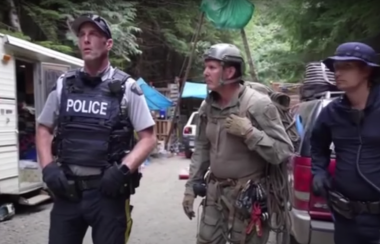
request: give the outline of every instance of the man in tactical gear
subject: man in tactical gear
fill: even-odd
[[[293,150],[292,144],[283,126],[278,112],[268,95],[262,93],[243,85],[242,77],[245,65],[240,51],[236,46],[222,43],[214,45],[204,54],[205,66],[204,74],[206,83],[211,92],[199,109],[199,118],[195,142],[195,150],[191,160],[190,169],[190,177],[186,185],[183,203],[184,212],[191,220],[195,215],[193,209],[194,200],[197,195],[205,198],[202,203],[203,211],[197,237],[197,243],[223,244],[227,243],[265,243],[269,235],[268,223],[261,218],[265,213],[266,204],[265,193],[260,182],[265,176],[266,165],[271,164],[278,165],[285,161],[291,154]],[[255,188],[256,197],[251,194],[245,195],[251,188]],[[254,214],[260,215],[257,220],[251,219]],[[211,167],[208,175],[204,175]],[[256,210],[261,211],[262,215],[257,213]]]
[[[322,62],[335,74],[337,87],[345,93],[342,97],[335,99],[322,110],[313,128],[311,139],[311,148],[313,183],[313,191],[315,195],[325,197],[333,213],[335,226],[334,240],[336,244],[365,244],[380,243],[380,179],[379,175],[380,169],[380,152],[379,148],[380,138],[379,124],[380,120],[380,87],[375,80],[379,78],[380,67],[376,62],[376,52],[368,45],[356,42],[350,42],[338,46],[334,56],[330,57]],[[330,175],[328,170],[331,154],[331,143],[335,148],[336,167],[334,175]]]
[[[51,213],[49,239],[49,244],[81,244],[88,226],[92,226],[92,236],[94,244],[125,244],[128,240],[132,224],[130,214],[132,210],[129,204],[130,196],[139,185],[141,175],[138,171],[139,166],[153,149],[156,143],[156,137],[153,130],[154,123],[144,97],[137,83],[127,74],[111,66],[108,58],[108,54],[113,44],[111,32],[107,23],[103,18],[95,15],[82,15],[72,23],[72,31],[77,35],[84,64],[83,69],[70,71],[58,78],[56,86],[49,94],[45,105],[38,119],[37,133],[36,137],[38,154],[42,170],[44,181],[54,196],[54,205]],[[139,141],[134,147],[132,142],[134,129],[138,133]]]

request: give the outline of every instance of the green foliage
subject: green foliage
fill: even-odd
[[[155,79],[172,79],[181,72],[182,64],[190,53],[199,21],[200,12],[199,8],[201,0],[192,0],[176,3],[172,1],[161,0],[155,1],[145,0],[137,1],[107,0],[81,1],[65,0],[39,0],[32,2],[24,0],[14,0],[20,12],[19,17],[23,18],[27,16],[28,23],[21,21],[23,34],[12,31],[5,32],[24,39],[29,40],[51,49],[73,55],[77,55],[77,39],[70,29],[70,23],[79,15],[85,13],[93,13],[102,16],[109,22],[113,36],[114,44],[110,56],[112,64],[121,68],[131,67],[139,70],[138,75]],[[205,20],[196,47],[196,53],[191,74],[192,77],[199,77],[203,68],[202,56],[205,49],[211,45],[220,42],[232,42],[231,32],[217,30]],[[9,6],[3,5],[0,9],[0,16],[7,16],[9,12]],[[10,25],[9,21],[5,21],[6,26]]]
[[[18,32],[12,27],[8,17],[10,6],[6,3],[0,6],[0,33],[9,34],[22,39],[31,41],[52,49],[72,55],[77,53],[77,39],[69,29],[69,24],[74,18],[83,13],[94,13],[100,15],[109,21],[113,33],[114,45],[111,56],[112,63],[121,68],[129,67],[149,80],[171,80],[182,71],[182,76],[184,69],[182,63],[190,53],[199,22],[201,0],[178,1],[160,0],[155,1],[147,0],[132,1],[112,0],[78,0],[38,0],[34,1],[14,0],[21,22],[23,33]],[[301,81],[305,62],[321,59],[331,54],[338,44],[348,41],[360,41],[369,43],[376,49],[380,49],[380,5],[373,0],[356,1],[352,0],[341,1],[313,0],[257,0],[253,2],[256,8],[254,16],[245,29],[256,71],[260,81],[268,82],[273,81],[296,82]],[[199,80],[202,76],[203,64],[202,57],[205,49],[216,43],[224,42],[237,44],[245,52],[239,31],[218,30],[205,18],[196,47],[194,61],[190,75],[192,79]]]
[[[70,54],[74,53],[74,51],[72,47],[66,45],[62,45],[55,43],[51,41],[40,41],[35,43],[38,44],[47,48],[58,51],[64,53]]]
[[[158,1],[155,3],[151,1],[143,1],[139,1],[137,23],[142,30],[144,43],[149,45],[153,50],[153,48],[173,51],[182,57],[189,56],[192,47],[199,23],[201,13],[199,7],[201,1],[193,0],[175,3],[171,1]],[[196,57],[193,61],[191,76],[192,79],[199,79],[202,77],[203,65],[202,57],[205,49],[218,42],[232,42],[233,38],[231,32],[218,30],[214,27],[205,19],[203,23],[196,47]],[[162,56],[162,61],[174,66],[166,56]],[[159,57],[154,56],[155,60],[151,62],[156,62]],[[180,67],[176,73],[175,75],[179,75]]]
[[[139,28],[133,26],[133,22],[136,16],[136,3],[132,2],[126,2],[113,0],[97,1],[81,1],[55,0],[42,0],[41,2],[34,4],[24,1],[22,7],[38,26],[44,35],[43,41],[38,43],[46,47],[69,54],[73,55],[77,42],[77,38],[71,31],[69,25],[79,15],[85,13],[92,13],[100,15],[109,21],[110,27],[113,35],[114,45],[111,56],[114,65],[121,66],[125,66],[130,61],[129,57],[135,55],[141,54],[135,34],[141,31]]]
[[[301,0],[261,0],[255,1],[256,9],[255,16],[246,28],[249,43],[259,77],[265,81],[274,81],[297,82],[303,79],[304,66],[306,62],[319,60],[331,55],[339,44],[350,41],[358,41],[370,43],[375,49],[380,49],[380,5],[374,0],[355,1],[351,0],[342,1],[312,0],[305,1]],[[236,42],[241,45],[241,40],[236,38]]]
[[[23,35],[25,34],[19,32],[11,31],[4,29],[0,29],[0,33],[7,35],[10,35],[24,40],[29,41],[32,39],[28,36]]]
[[[297,53],[293,53],[291,49],[291,43],[288,38],[287,33],[280,24],[272,21],[268,16],[268,11],[271,11],[265,5],[259,4],[256,7],[256,12],[250,23],[246,26],[245,31],[255,67],[256,74],[261,82],[268,83],[272,81],[277,82],[295,82],[299,81],[300,72],[302,72],[303,66],[303,61]],[[236,31],[235,37],[235,42],[241,49],[245,53],[240,31]],[[246,79],[251,80],[247,75]],[[246,70],[250,67],[247,65]]]
[[[287,30],[289,35],[292,36],[292,44],[294,49],[300,52],[308,53],[305,57],[310,59],[321,58],[330,53],[335,49],[338,44],[349,41],[364,41],[379,34],[380,26],[380,6],[375,0],[353,1],[355,0],[337,1],[325,1],[310,0],[306,2],[301,0],[287,0],[289,1],[277,4],[277,10],[279,14],[275,17],[279,20]]]
[[[133,26],[133,22],[136,17],[136,3],[132,2],[123,2],[116,0],[105,0],[107,1],[93,2],[85,2],[68,5],[64,8],[61,8],[60,11],[67,14],[62,15],[69,23],[81,14],[90,13],[96,14],[106,19],[109,23],[114,42],[114,45],[111,51],[115,61],[115,65],[124,66],[130,61],[130,56],[142,54],[138,46],[135,34],[140,33],[141,29]],[[76,44],[77,39],[73,32],[69,31],[66,34],[66,38],[72,41]]]
[[[58,25],[56,25],[57,21],[58,21],[62,18],[61,17],[60,13],[54,10],[49,9],[47,8],[51,6],[43,3],[39,6],[38,5],[27,2],[23,2],[22,8],[33,20],[33,21],[39,25],[40,29],[42,32],[50,42],[58,41]],[[52,46],[52,42],[48,45]]]

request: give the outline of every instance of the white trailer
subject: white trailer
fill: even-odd
[[[41,171],[36,156],[26,159],[22,155],[21,150],[25,143],[25,126],[35,129],[35,118],[39,115],[46,100],[48,93],[55,84],[57,78],[64,72],[70,69],[83,66],[83,60],[50,49],[9,35],[0,34],[0,57],[1,61],[0,66],[0,196],[5,195],[18,197],[20,204],[33,205],[45,200],[48,196],[37,195],[32,197],[22,197],[20,196],[31,195],[26,193],[36,192],[44,187],[41,175]],[[28,117],[29,121],[20,121],[24,118],[20,111],[22,103],[27,100],[27,105],[31,105],[30,113],[35,114]],[[33,142],[35,146],[35,141],[33,137],[33,132],[29,132],[30,139],[26,139],[28,145],[33,153]]]

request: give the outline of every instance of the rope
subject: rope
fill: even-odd
[[[269,216],[269,226],[271,230],[276,233],[277,239],[277,243],[280,243],[278,240],[281,234],[287,238],[287,240],[282,242],[281,243],[288,244],[290,240],[288,236],[290,232],[291,228],[290,213],[290,209],[287,204],[290,203],[290,197],[288,177],[287,169],[287,165],[285,162],[279,165],[267,165],[267,180],[266,184],[268,208]]]
[[[272,231],[276,233],[277,244],[279,243],[280,235],[281,233],[283,238],[287,238],[280,243],[289,244],[290,240],[289,236],[291,228],[290,213],[290,209],[287,204],[290,203],[290,196],[288,176],[288,163],[287,161],[277,165],[268,165],[266,170],[267,179],[268,207],[271,222],[269,224]],[[285,94],[278,92],[273,92],[270,96],[272,100],[278,109],[284,126],[289,137],[296,150],[298,147],[300,142],[300,138],[295,126],[295,120],[290,111],[290,98]]]
[[[279,165],[268,165],[266,168],[266,181],[265,183],[267,195],[269,218],[268,224],[271,230],[277,234],[277,243],[279,243],[280,233],[287,238],[280,243],[286,244],[290,243],[289,235],[291,228],[290,215],[288,205],[290,202],[290,195],[289,188],[287,162],[284,162]],[[295,120],[291,114],[290,105],[290,97],[286,94],[280,92],[276,92],[272,89],[262,84],[253,82],[247,82],[247,86],[248,86],[264,94],[268,94],[279,112],[284,126],[289,137],[295,148],[298,148],[300,142],[300,138],[298,134],[297,129],[295,126]]]
[[[296,122],[291,112],[290,103],[290,98],[288,95],[278,92],[273,92],[270,96],[271,100],[273,101],[279,112],[282,120],[283,125],[291,141],[294,146],[294,149],[297,150],[299,146],[300,141],[300,137],[296,128],[295,124]]]

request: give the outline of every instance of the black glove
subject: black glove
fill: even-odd
[[[314,175],[313,179],[312,188],[314,195],[317,196],[327,197],[327,192],[330,188],[331,190],[331,181],[330,177],[326,174],[323,174],[322,173]]]
[[[66,177],[64,173],[60,167],[54,162],[52,162],[45,166],[42,171],[43,179],[47,186],[52,192],[52,193],[56,195],[63,196],[65,195],[68,189],[68,182]]]
[[[100,191],[104,194],[111,197],[116,197],[124,193],[123,191],[126,189],[128,180],[130,173],[128,172],[122,172],[119,167],[119,166],[115,164],[107,169],[104,173],[99,187]]]

